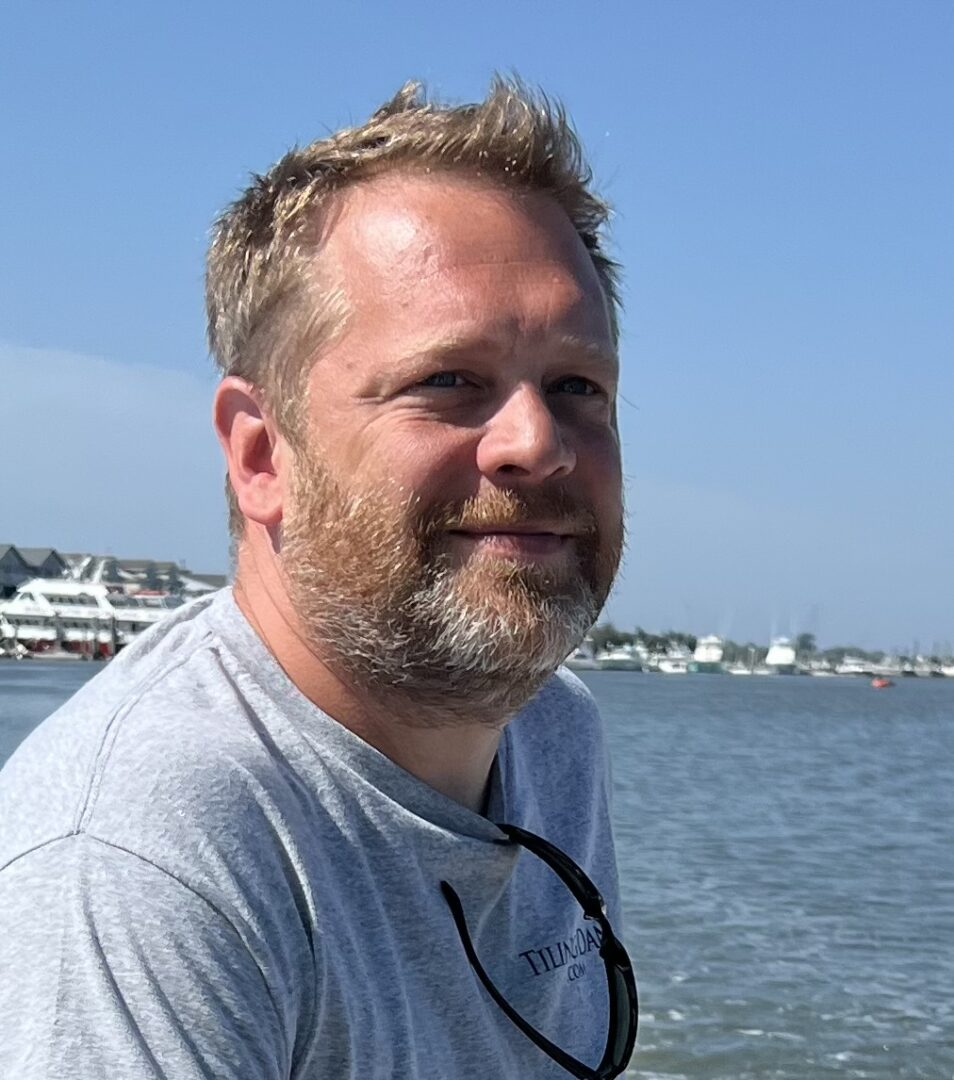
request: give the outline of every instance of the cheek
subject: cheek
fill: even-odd
[[[456,497],[462,487],[471,488],[476,474],[476,438],[464,429],[442,428],[430,425],[426,429],[414,426],[390,432],[387,438],[377,439],[365,457],[365,469],[386,482],[423,497]]]
[[[619,441],[614,429],[602,428],[584,435],[578,443],[577,455],[577,468],[591,488],[593,495],[609,502],[621,501],[622,469]]]

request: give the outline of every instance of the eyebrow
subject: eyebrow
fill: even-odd
[[[561,350],[570,353],[580,354],[591,360],[597,361],[615,367],[619,361],[618,352],[614,347],[609,348],[595,341],[571,334],[561,334],[557,338]]]
[[[401,363],[406,365],[437,360],[445,361],[477,353],[502,355],[508,351],[508,346],[500,338],[462,335],[449,335],[424,342],[412,352],[401,358]],[[553,336],[551,348],[562,354],[575,355],[590,362],[597,362],[613,368],[618,367],[618,354],[616,350],[593,340],[573,334],[565,333]]]

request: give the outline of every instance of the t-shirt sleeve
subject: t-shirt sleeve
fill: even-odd
[[[161,869],[131,853],[81,834],[55,841],[19,858],[0,873],[0,1076],[28,1080],[72,1080],[76,1078],[272,1080],[290,1077],[294,1043],[293,1003],[281,1000],[242,934],[215,906]]]

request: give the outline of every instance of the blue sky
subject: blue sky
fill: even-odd
[[[186,560],[196,570],[226,569],[227,551],[221,465],[206,420],[213,379],[204,345],[202,263],[209,223],[218,209],[289,146],[365,116],[408,77],[420,77],[449,98],[479,95],[494,69],[512,70],[565,100],[587,145],[600,188],[617,207],[613,244],[626,269],[622,424],[630,513],[630,552],[608,612],[620,626],[677,627],[765,640],[773,632],[814,630],[822,641],[925,648],[954,639],[954,431],[950,416],[954,399],[954,5],[934,0],[654,0],[650,2],[302,3],[291,0],[270,12],[257,3],[12,3],[0,15],[0,182],[4,209],[0,271],[0,541]]]

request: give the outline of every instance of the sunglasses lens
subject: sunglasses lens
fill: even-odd
[[[621,1068],[627,1064],[632,1054],[636,1035],[637,1021],[637,1002],[634,983],[620,967],[613,967],[612,1018],[611,1053],[614,1066]]]

